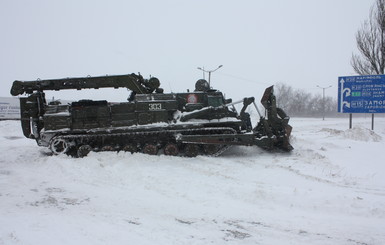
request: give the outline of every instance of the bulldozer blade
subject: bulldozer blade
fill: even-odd
[[[268,108],[268,101],[270,97],[270,96],[274,91],[273,87],[275,86],[271,86],[267,88],[266,88],[264,93],[261,99],[261,103],[267,110]]]

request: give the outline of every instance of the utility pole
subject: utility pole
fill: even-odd
[[[327,87],[321,87],[317,85],[317,87],[323,89],[323,100],[322,104],[323,102],[322,108],[323,106],[323,120],[325,120],[325,90],[333,86],[331,86],[331,85]]]
[[[198,69],[202,70],[203,74],[203,79],[205,79],[205,73],[204,66],[201,67],[203,68],[199,68],[198,66]]]
[[[203,66],[203,68],[200,67],[196,68],[202,71],[203,71],[203,76],[204,78],[204,74],[205,72],[209,74],[209,78],[208,80],[209,86],[210,88],[211,73],[214,72],[220,68],[224,66],[223,65],[219,65],[216,69],[212,70],[205,70]]]

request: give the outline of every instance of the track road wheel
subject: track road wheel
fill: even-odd
[[[168,143],[164,148],[164,154],[167,155],[175,156],[178,155],[179,151],[178,146],[176,144],[172,143]]]
[[[90,145],[83,145],[79,147],[77,151],[77,156],[81,158],[87,156],[88,154],[92,149]]]
[[[213,155],[215,154],[220,150],[221,146],[222,145],[207,144],[206,143],[203,147],[206,154],[209,155]]]
[[[156,155],[158,152],[158,147],[156,145],[152,144],[146,144],[143,149],[143,153],[151,155]]]
[[[101,150],[102,151],[114,151],[114,147],[110,145],[106,145],[102,147]]]
[[[198,155],[199,151],[199,147],[197,145],[193,144],[187,144],[185,147],[184,152],[187,157],[196,157]]]
[[[137,148],[136,145],[132,144],[128,144],[123,147],[123,151],[127,152],[131,152],[131,154],[135,152],[137,152]]]
[[[53,138],[51,141],[49,148],[55,155],[64,154],[68,152],[70,148],[70,145],[68,141],[64,139],[58,138]]]

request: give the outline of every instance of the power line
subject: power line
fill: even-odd
[[[230,74],[217,71],[217,74],[219,74],[230,77],[245,81],[247,82],[254,83],[266,84],[271,85],[271,83],[264,82],[260,82],[250,79],[245,78],[238,76]]]

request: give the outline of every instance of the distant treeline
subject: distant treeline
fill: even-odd
[[[328,117],[336,117],[343,116],[342,113],[337,112],[338,107],[338,103],[337,99],[329,96],[325,96],[324,101],[322,94],[313,94],[305,91],[301,89],[296,89],[286,84],[279,83],[274,86],[274,92],[276,96],[277,102],[277,106],[285,110],[285,111],[289,116],[302,117],[322,117],[324,113]]]

